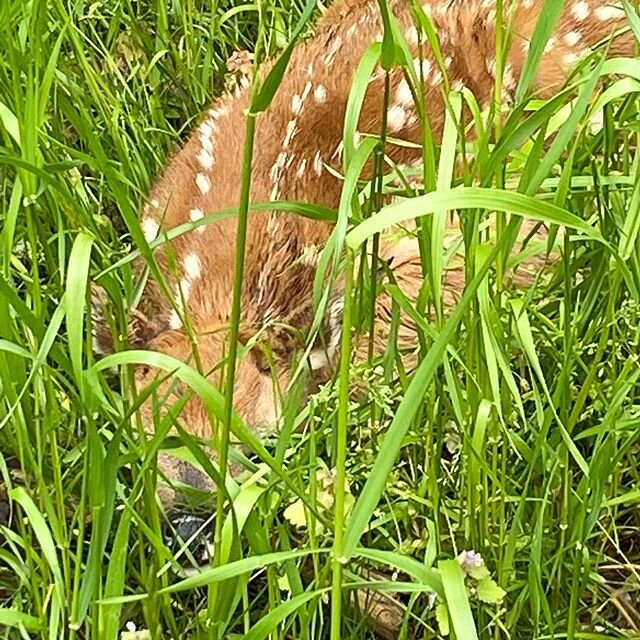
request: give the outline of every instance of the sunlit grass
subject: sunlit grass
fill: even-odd
[[[218,521],[218,566],[187,577],[188,550],[171,551],[162,540],[163,517],[155,500],[157,452],[169,445],[216,477],[201,443],[185,434],[168,439],[169,419],[159,420],[156,437],[145,437],[129,396],[131,363],[146,361],[172,372],[177,365],[157,355],[124,352],[96,364],[89,329],[87,283],[126,256],[141,233],[135,213],[154,176],[205,105],[224,85],[224,62],[233,51],[246,48],[274,52],[286,45],[303,10],[302,2],[279,0],[253,5],[177,3],[25,3],[14,0],[0,5],[0,191],[2,198],[0,305],[0,473],[12,501],[0,549],[0,638],[116,638],[134,626],[156,638],[329,638],[333,608],[333,639],[374,637],[356,602],[375,588],[395,602],[398,638],[438,637],[448,621],[457,638],[635,638],[640,628],[640,505],[639,298],[638,61],[587,63],[568,89],[546,102],[518,103],[506,111],[481,113],[468,93],[450,95],[449,118],[441,146],[424,137],[424,171],[403,168],[405,190],[373,138],[353,148],[358,96],[368,79],[365,62],[354,80],[353,108],[345,124],[345,190],[337,222],[346,234],[345,246],[329,246],[352,265],[366,242],[391,223],[416,219],[426,282],[420,301],[407,300],[392,283],[384,285],[400,310],[416,319],[417,371],[405,371],[393,341],[380,363],[343,362],[339,376],[301,405],[291,393],[282,436],[261,444],[236,423],[233,431],[258,454],[245,481],[226,480],[228,514]],[[548,225],[560,257],[537,282],[521,291],[497,276],[509,272],[521,214]],[[460,222],[467,290],[455,308],[447,310],[441,285],[449,256],[440,250],[448,216]],[[129,260],[100,278],[112,294],[114,325],[125,334],[127,312],[137,297]],[[358,273],[346,305],[346,324],[369,328],[374,275]],[[481,554],[492,579],[507,593],[503,601],[472,575],[463,582],[458,555],[471,549]],[[176,374],[205,399],[213,415],[225,420],[224,396],[185,365]],[[382,178],[371,187],[356,180],[368,153],[376,153]],[[467,139],[457,120],[465,100],[472,105],[474,136]],[[380,211],[383,190],[408,199]],[[350,206],[358,192],[375,194],[358,208]],[[602,115],[602,128],[592,131],[591,118]],[[375,44],[368,61],[374,63],[381,48]]]

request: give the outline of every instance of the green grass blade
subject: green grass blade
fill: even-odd
[[[401,222],[429,214],[439,210],[454,209],[481,209],[501,211],[552,224],[556,224],[575,229],[592,239],[604,242],[598,230],[568,211],[557,206],[523,194],[476,187],[462,187],[457,189],[434,192],[386,207],[377,214],[365,220],[349,232],[346,239],[347,245],[353,249],[358,247],[369,237]]]
[[[457,560],[444,560],[439,563],[438,567],[441,575],[446,602],[454,631],[458,640],[478,640],[478,635],[470,607],[462,569]]]

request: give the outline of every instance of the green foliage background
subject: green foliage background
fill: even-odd
[[[439,237],[444,211],[459,208],[470,288],[454,314],[425,319],[424,307],[395,296],[397,304],[418,318],[421,366],[415,379],[396,367],[394,344],[380,367],[344,366],[340,380],[320,390],[302,410],[292,399],[285,431],[268,449],[287,469],[290,487],[260,463],[253,467],[260,479],[227,485],[238,519],[225,519],[223,565],[188,578],[180,571],[189,552],[168,549],[162,538],[162,516],[154,500],[156,451],[171,444],[210,470],[199,444],[186,436],[164,442],[162,423],[157,438],[145,438],[126,393],[132,383],[126,365],[115,375],[94,366],[87,309],[87,282],[128,254],[138,206],[151,181],[208,101],[223,89],[224,62],[234,50],[256,47],[274,54],[289,40],[303,3],[281,0],[242,5],[231,2],[82,2],[5,0],[0,5],[0,473],[11,499],[10,528],[3,526],[0,547],[0,638],[120,638],[128,621],[156,638],[372,638],[358,607],[344,607],[340,633],[330,629],[328,592],[334,603],[367,587],[390,593],[400,612],[399,638],[438,637],[448,625],[458,638],[636,638],[640,627],[640,486],[639,482],[640,426],[638,375],[640,182],[637,175],[639,61],[586,62],[567,90],[545,103],[520,103],[482,116],[485,133],[469,144],[456,126],[450,126],[440,147],[424,146],[426,183],[442,190],[438,200],[409,188],[396,195],[413,198],[402,212],[418,219],[425,244]],[[527,214],[569,230],[559,244],[564,259],[530,289],[520,293],[495,276],[508,268],[507,251],[481,230],[485,220],[512,231],[524,206]],[[123,303],[113,308],[115,325],[124,332],[127,303],[136,298],[129,263],[123,263],[104,277],[104,283]],[[390,220],[393,212],[385,210],[347,236],[352,248]],[[472,549],[483,555],[484,570],[465,574],[454,556]],[[425,261],[425,279],[436,282],[446,265],[438,251]],[[349,482],[343,512],[335,514],[335,470]],[[352,559],[342,572],[330,552],[338,544]],[[346,300],[355,318],[371,303],[368,289],[363,301]],[[348,383],[367,391],[362,399],[349,396]],[[452,115],[471,97],[452,97]],[[589,121],[602,113],[603,128],[592,132]],[[425,302],[438,309],[439,296],[431,290]],[[474,151],[474,163],[458,163],[465,151]],[[212,389],[200,384],[198,391],[215,401]],[[639,20],[629,5],[631,26]],[[136,361],[124,353],[121,365]]]

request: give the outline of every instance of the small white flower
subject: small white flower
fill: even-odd
[[[465,573],[469,573],[469,570],[471,570],[484,566],[484,561],[480,553],[478,553],[473,550],[467,550],[469,551],[464,551],[457,557],[458,561],[465,572]]]

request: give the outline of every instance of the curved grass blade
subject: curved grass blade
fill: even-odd
[[[346,239],[347,245],[355,250],[369,237],[401,222],[429,214],[439,210],[456,209],[480,209],[501,211],[548,223],[560,225],[576,229],[589,238],[606,244],[599,231],[580,218],[566,210],[554,205],[523,194],[478,187],[463,187],[455,189],[433,192],[416,198],[412,198],[384,208],[377,214],[365,220],[349,232]]]
[[[477,640],[478,636],[469,602],[462,569],[457,560],[446,560],[439,563],[439,568],[442,579],[446,602],[454,631],[458,640]]]
[[[208,409],[218,420],[224,420],[226,408],[225,400],[221,393],[204,377],[184,362],[168,355],[155,352],[140,350],[132,350],[109,355],[98,362],[84,373],[89,381],[94,380],[98,372],[107,369],[124,365],[143,364],[172,373],[191,388],[203,401]],[[244,444],[257,454],[274,472],[283,482],[297,494],[301,493],[282,468],[266,449],[261,441],[233,411],[231,426],[231,430],[240,440]],[[95,384],[91,384],[91,390],[97,388]]]
[[[317,548],[319,549],[308,549],[284,551],[246,558],[218,567],[207,569],[196,575],[187,578],[175,584],[161,590],[160,593],[174,593],[199,588],[215,582],[219,582],[279,563],[313,554],[323,554],[328,553],[327,549]]]
[[[73,371],[82,396],[84,339],[84,318],[86,302],[86,294],[91,254],[94,238],[90,234],[80,232],[77,237],[72,248],[68,266],[66,286],[67,294],[65,298],[65,304],[70,357]]]
[[[304,604],[312,599],[320,597],[329,591],[329,587],[308,592],[306,592],[292,598],[271,611],[265,616],[247,633],[243,636],[244,640],[263,640],[269,636],[276,629],[277,625],[281,622],[289,615],[293,613]]]
[[[426,566],[411,557],[405,556],[395,552],[369,548],[357,547],[354,552],[354,556],[368,559],[376,562],[385,564],[390,567],[408,574],[412,578],[420,584],[428,588],[441,597],[444,597],[444,593],[442,579],[437,571]]]
[[[289,43],[269,72],[257,93],[254,97],[251,104],[251,113],[256,114],[266,110],[269,106],[281,83],[298,39],[302,33],[305,26],[309,20],[318,0],[308,0],[306,4],[303,12],[293,32]]]
[[[60,627],[65,617],[65,592],[63,576],[52,534],[44,517],[23,487],[16,487],[10,491],[10,497],[22,507],[37,539],[43,556],[53,576],[53,584],[51,610],[48,623],[49,640],[58,640],[60,636]]]
[[[123,510],[114,540],[108,567],[104,593],[107,600],[123,593],[127,567],[127,560],[129,552],[129,536],[132,518],[131,510]],[[120,603],[109,605],[101,604],[99,609],[101,614],[100,619],[101,627],[99,631],[100,637],[106,640],[117,640],[121,624],[121,612],[122,608]]]
[[[563,11],[566,0],[545,0],[531,40],[529,49],[516,91],[516,102],[520,102],[534,80],[546,46]]]

